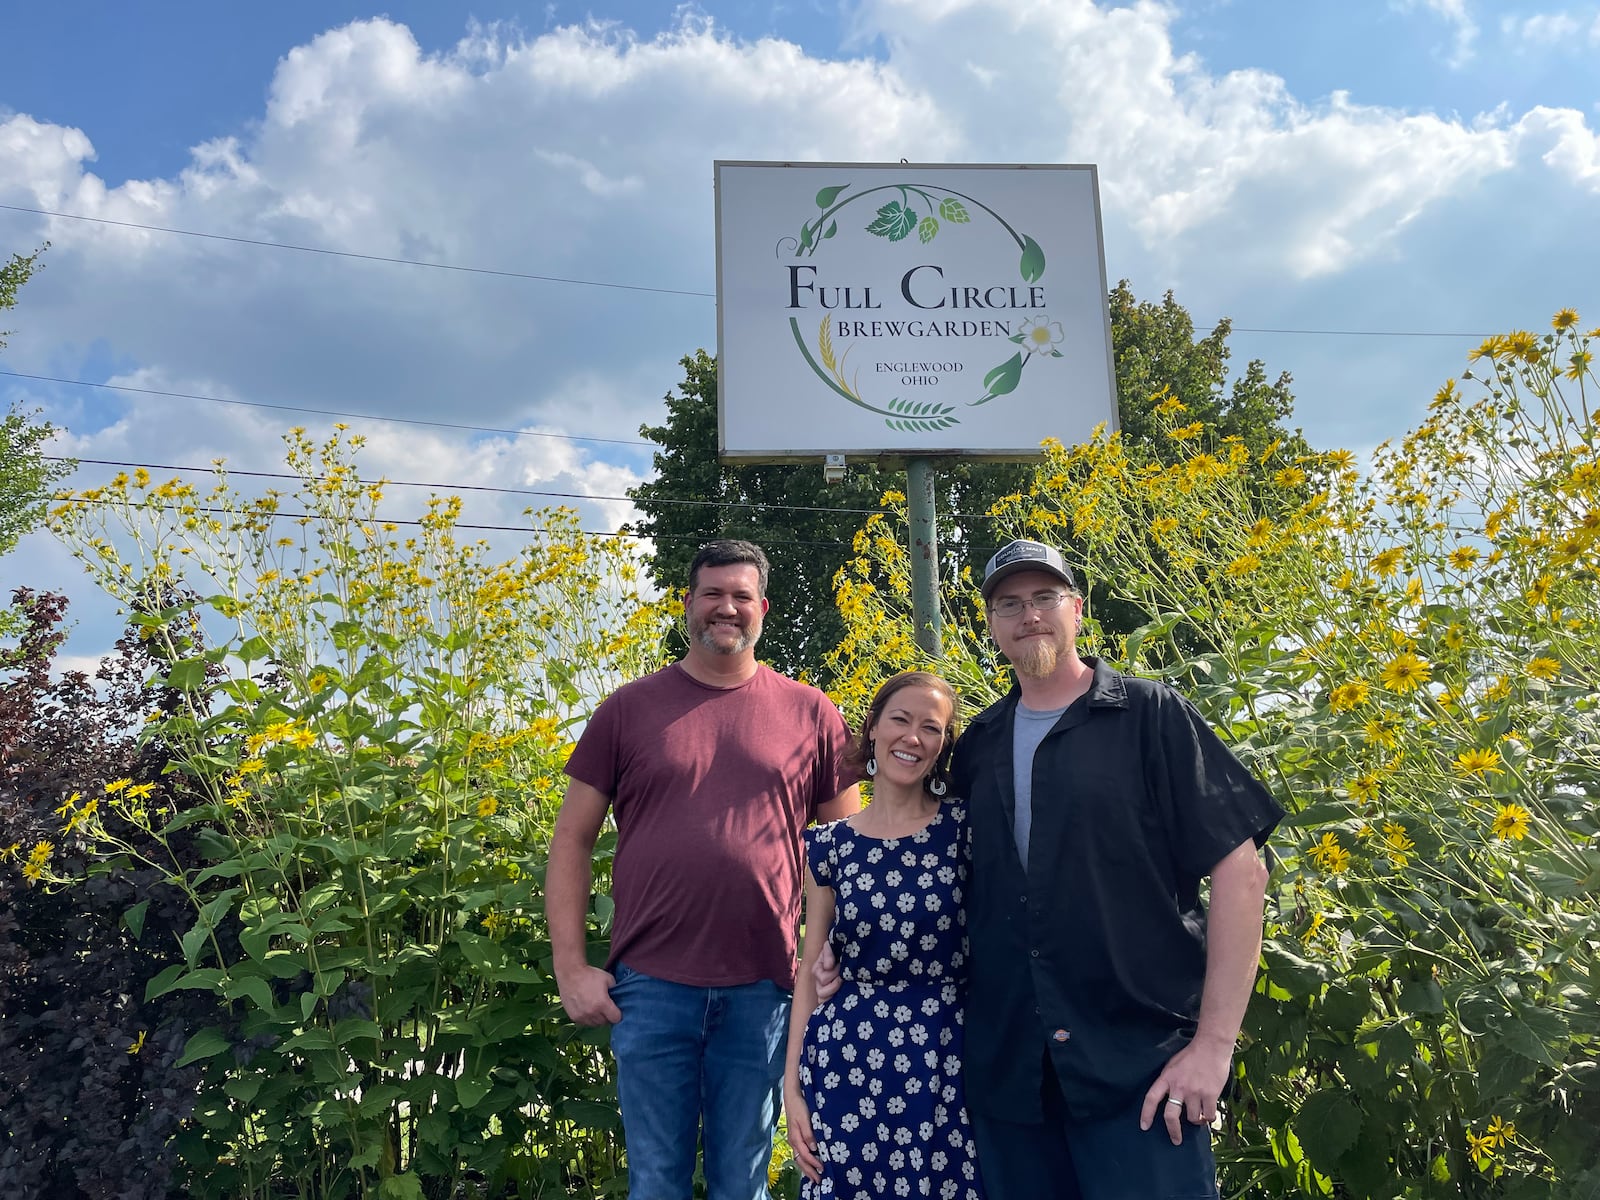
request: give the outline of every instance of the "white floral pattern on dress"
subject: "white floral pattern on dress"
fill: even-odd
[[[964,988],[967,952],[963,899],[969,860],[966,806],[947,801],[928,825],[910,838],[876,839],[860,835],[842,820],[808,832],[807,853],[813,877],[835,893],[835,924],[829,936],[841,966],[841,989],[809,1018],[799,1073],[823,1167],[822,1181],[802,1183],[802,1200],[879,1200],[886,1197],[935,1197],[939,1200],[984,1200],[960,1079]]]

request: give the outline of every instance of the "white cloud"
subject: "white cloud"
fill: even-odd
[[[1447,62],[1453,67],[1461,67],[1472,59],[1479,29],[1466,7],[1465,0],[1394,0],[1395,6],[1402,11],[1408,11],[1419,7],[1442,19],[1453,30],[1453,40]]]
[[[1520,16],[1508,15],[1501,18],[1499,27],[1504,39],[1527,51],[1555,51],[1583,52],[1600,43],[1600,11],[1591,7],[1586,10],[1570,11],[1564,10]]]
[[[1559,188],[1600,188],[1600,154],[1589,118],[1574,109],[1493,110],[1467,119],[1373,105],[1346,91],[1310,103],[1268,68],[1219,71],[1173,47],[1173,8],[1146,0],[1104,9],[1083,0],[866,0],[854,13],[857,43],[882,53],[822,58],[780,40],[735,41],[698,15],[651,39],[596,22],[525,37],[499,26],[473,27],[454,48],[424,54],[407,28],[386,20],[358,21],[286,50],[257,121],[194,148],[188,167],[168,178],[118,182],[95,175],[93,133],[51,124],[48,112],[0,118],[0,203],[246,238],[574,279],[699,291],[712,287],[713,159],[1098,162],[1113,275],[1142,273],[1195,308],[1323,287],[1406,255],[1442,211],[1468,228],[1496,217],[1474,197],[1500,186],[1534,203]],[[631,440],[679,378],[678,357],[715,341],[714,306],[706,299],[411,268],[5,213],[3,230],[18,245],[55,244],[13,319],[8,369],[101,379],[111,363],[132,386],[485,426]],[[648,469],[648,449],[357,422],[370,439],[364,468],[396,477],[618,497]],[[328,419],[151,397],[112,399],[37,389],[81,456],[276,469],[282,428]],[[528,499],[469,492],[467,520],[516,525]],[[585,525],[609,529],[629,514],[623,501],[584,501]],[[3,565],[41,579],[60,574],[59,555],[41,553]],[[1479,280],[1465,262],[1429,286],[1459,296]],[[1472,23],[1463,6],[1431,5],[1463,33]]]
[[[1171,8],[1144,0],[1127,7],[1103,10],[1084,0],[1016,6],[996,0],[949,0],[912,18],[910,0],[879,0],[865,28],[888,41],[890,66],[961,119],[966,142],[994,158],[997,149],[1028,161],[1097,161],[1109,212],[1122,213],[1147,250],[1173,274],[1224,253],[1233,270],[1322,275],[1381,250],[1428,206],[1513,166],[1515,139],[1500,117],[1468,124],[1456,119],[1360,104],[1341,91],[1317,106],[1296,100],[1281,77],[1259,69],[1210,74],[1198,58],[1173,53]],[[975,65],[1007,63],[1007,89],[984,87]]]
[[[1586,186],[1593,192],[1600,193],[1600,136],[1590,129],[1583,114],[1573,109],[1559,109],[1538,105],[1519,121],[1519,132],[1530,142],[1544,141],[1551,143],[1540,157],[1548,166],[1567,175],[1573,182]]]
[[[1573,37],[1583,27],[1576,18],[1565,12],[1536,14],[1521,18],[1513,16],[1503,17],[1500,24],[1501,33],[1508,39],[1542,47],[1557,45]]]

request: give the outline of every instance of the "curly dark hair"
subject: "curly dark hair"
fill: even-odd
[[[943,697],[950,705],[950,716],[944,732],[944,742],[934,766],[923,781],[925,790],[936,780],[948,787],[950,780],[950,765],[956,739],[959,735],[959,697],[949,683],[937,675],[922,671],[907,671],[895,675],[881,685],[863,717],[860,728],[853,737],[843,757],[844,765],[855,772],[859,778],[866,778],[866,763],[875,753],[868,733],[876,724],[891,698],[901,690],[910,687],[926,688]]]

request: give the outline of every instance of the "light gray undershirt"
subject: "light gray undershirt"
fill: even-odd
[[[1067,706],[1044,712],[1032,710],[1019,702],[1015,711],[1013,755],[1014,763],[1014,836],[1020,861],[1026,870],[1028,865],[1032,818],[1032,796],[1033,762],[1037,747],[1067,710]]]

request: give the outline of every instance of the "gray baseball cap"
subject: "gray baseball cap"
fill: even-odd
[[[1017,539],[998,550],[987,564],[981,591],[983,599],[987,602],[996,586],[1006,578],[1021,571],[1038,571],[1054,576],[1075,591],[1080,590],[1075,576],[1056,549],[1043,543],[1025,539]]]

